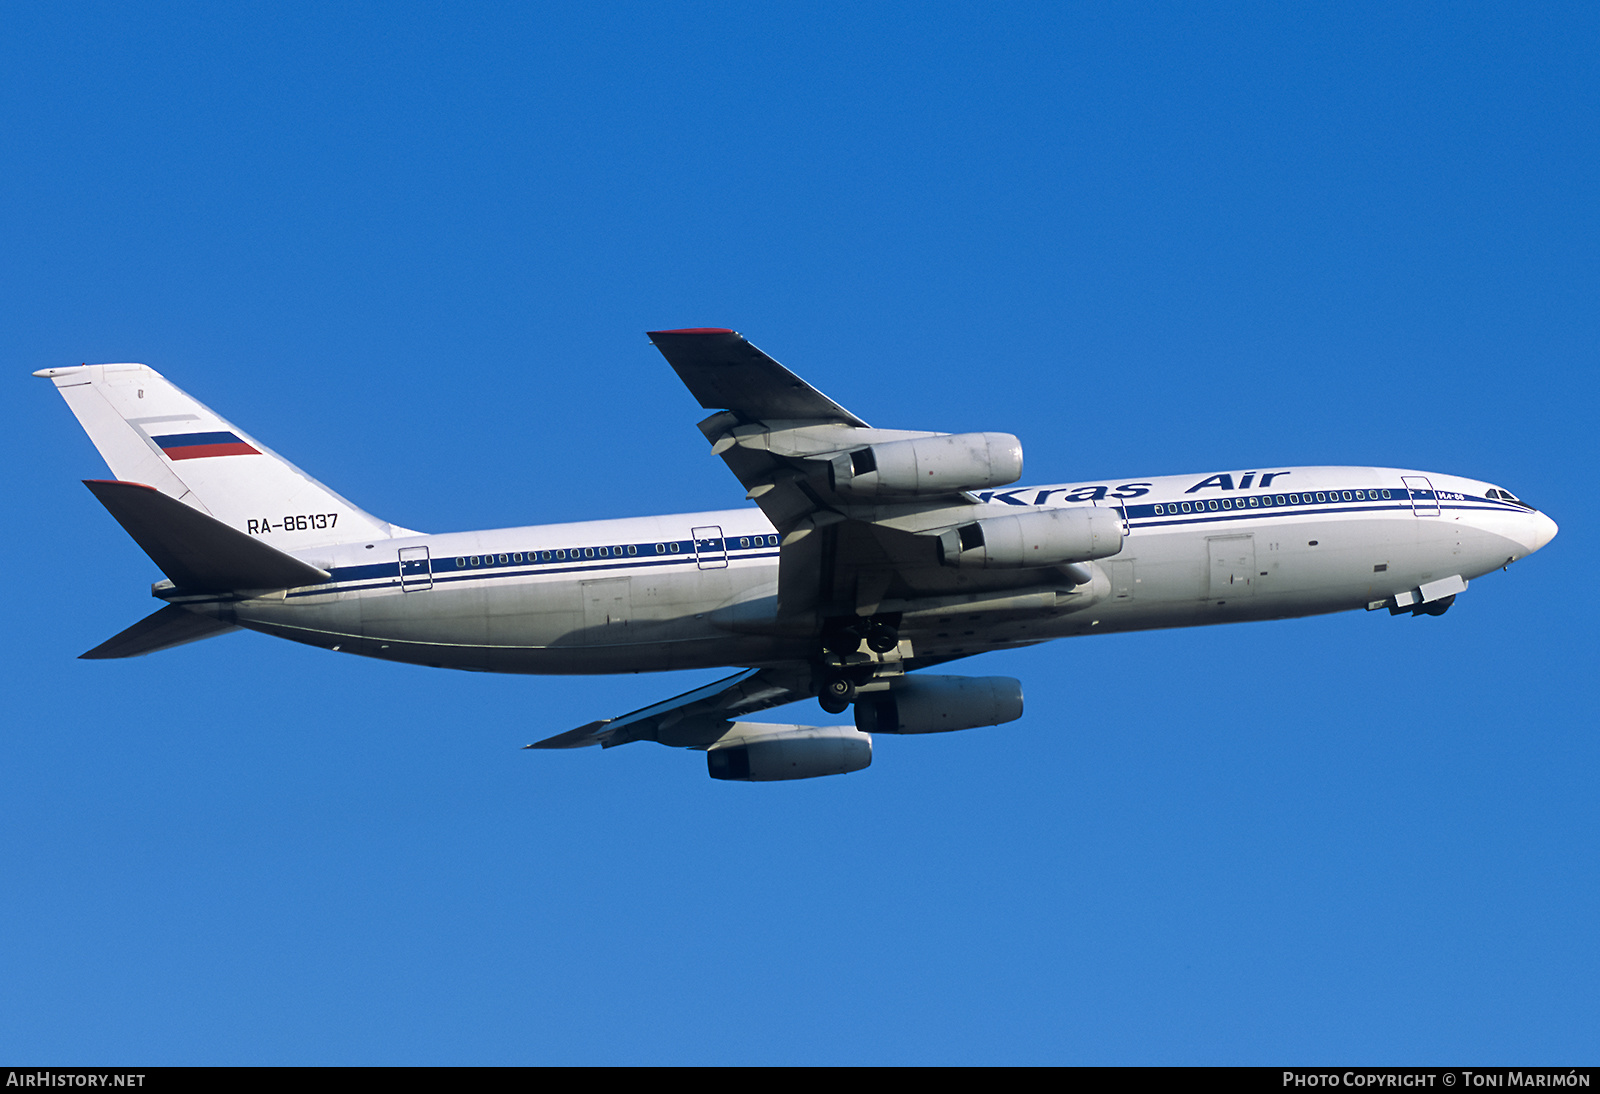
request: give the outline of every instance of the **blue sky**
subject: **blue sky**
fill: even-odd
[[[1600,20],[1589,5],[566,5],[16,5],[0,14],[0,317],[13,429],[8,535],[29,561],[9,597],[0,858],[0,1058],[41,1063],[1324,1063],[1593,1063],[1599,1027],[1593,505],[1600,102],[1594,63]],[[1487,478],[1533,500],[1563,527],[1543,553],[1476,583],[1442,619],[1369,614],[1080,640],[968,662],[1024,681],[1029,713],[1008,727],[880,742],[868,772],[786,785],[715,784],[698,755],[645,745],[546,755],[518,745],[710,681],[716,674],[511,679],[378,664],[240,633],[131,662],[74,659],[150,610],[155,568],[76,481],[105,471],[68,411],[32,369],[82,361],[143,360],[371,512],[429,532],[731,507],[743,493],[692,426],[701,413],[641,332],[730,325],[876,426],[1016,432],[1032,483],[1325,462],[1413,467]]]

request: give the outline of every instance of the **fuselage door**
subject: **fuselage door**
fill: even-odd
[[[424,591],[433,588],[429,550],[427,546],[403,548],[399,552],[400,583],[403,591],[408,592]]]
[[[584,610],[586,645],[601,645],[627,642],[631,631],[631,578],[624,577],[601,579],[581,582]]]
[[[692,532],[698,567],[702,569],[726,568],[729,564],[724,537],[720,526],[693,527]]]
[[[1433,517],[1441,515],[1436,492],[1428,478],[1420,476],[1403,476],[1402,480],[1408,491],[1415,515],[1419,517]]]
[[[1252,534],[1207,538],[1210,565],[1209,582],[1209,599],[1216,601],[1228,601],[1252,596],[1255,573],[1255,554]]]

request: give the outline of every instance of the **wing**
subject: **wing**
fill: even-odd
[[[876,429],[806,383],[731,329],[704,328],[652,332],[649,337],[704,408],[717,410],[699,428],[781,535],[778,616],[788,622],[874,616],[890,601],[960,594],[975,581],[941,566],[939,537],[970,519],[978,500],[969,490],[1012,483],[1021,473],[1021,444],[1009,434],[983,433],[952,435],[931,432]]]
[[[608,747],[640,740],[650,740],[676,747],[704,747],[716,741],[733,728],[736,718],[806,698],[812,694],[809,667],[797,666],[748,670],[665,701],[616,718],[596,721],[524,747],[546,749],[579,748],[598,744]]]

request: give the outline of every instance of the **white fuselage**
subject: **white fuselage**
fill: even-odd
[[[1420,586],[1453,577],[1470,580],[1535,551],[1556,533],[1554,522],[1523,504],[1490,496],[1491,484],[1449,475],[1369,467],[1318,467],[1122,480],[985,491],[976,519],[1022,507],[1092,505],[1115,508],[1126,521],[1121,552],[1087,565],[1093,580],[1075,585],[1054,569],[1000,573],[929,569],[926,584],[892,591],[913,663],[932,663],[1070,635],[1290,617],[1384,605]],[[570,674],[763,665],[811,657],[817,630],[777,624],[778,536],[759,510],[749,509],[374,540],[297,554],[333,574],[329,583],[252,598],[175,598],[245,627],[323,647],[399,661],[481,671]]]

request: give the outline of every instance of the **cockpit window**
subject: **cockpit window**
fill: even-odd
[[[1486,491],[1486,496],[1491,499],[1510,502],[1527,509],[1534,509],[1530,504],[1518,498],[1509,491],[1499,488],[1491,488]]]

